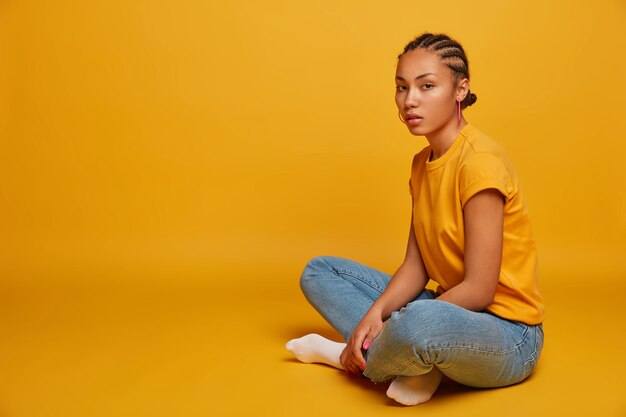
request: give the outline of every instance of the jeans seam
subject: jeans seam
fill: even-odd
[[[348,275],[359,280],[361,282],[367,285],[371,288],[381,293],[385,290],[380,288],[368,281],[364,276],[355,274],[351,270],[342,268],[340,267],[332,267],[334,268],[336,272]]]
[[[518,346],[513,347],[505,350],[490,350],[476,347],[472,346],[458,345],[452,346],[433,346],[432,348],[438,351],[442,351],[446,350],[448,351],[458,349],[468,351],[472,351],[487,354],[495,355],[499,355],[503,356],[511,353],[517,350]]]
[[[438,351],[443,350],[450,350],[459,349],[471,351],[496,355],[506,355],[519,350],[521,346],[525,341],[527,337],[529,331],[529,327],[526,327],[522,336],[521,340],[512,347],[504,350],[492,350],[483,348],[470,345],[457,344],[451,345],[433,345],[432,348]]]
[[[523,377],[524,379],[528,377],[532,372],[535,365],[536,365],[537,361],[538,358],[536,357],[538,342],[538,338],[536,333],[536,335],[534,347],[534,349],[528,360],[524,362],[523,371]]]
[[[525,366],[534,361],[535,363],[537,359],[536,357],[538,345],[539,343],[538,331],[535,327],[535,338],[534,349],[530,356],[530,359],[529,359],[525,362]]]

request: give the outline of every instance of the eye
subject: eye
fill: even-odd
[[[426,90],[429,90],[435,85],[428,83],[424,84],[423,87],[425,87]],[[429,88],[426,88],[427,87]]]
[[[396,86],[396,91],[401,92],[399,91],[404,91],[403,89],[407,87],[403,86]]]

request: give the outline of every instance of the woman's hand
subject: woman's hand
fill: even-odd
[[[373,311],[366,314],[354,330],[347,342],[347,346],[342,352],[340,356],[340,362],[345,370],[354,374],[359,375],[365,370],[366,364],[362,350],[368,350],[372,342],[377,336],[383,328],[383,322],[380,315]]]

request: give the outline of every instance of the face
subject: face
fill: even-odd
[[[441,130],[452,123],[457,124],[457,90],[454,84],[451,71],[434,53],[421,49],[416,49],[403,54],[398,60],[396,72],[396,89],[395,98],[396,104],[411,133],[415,135],[424,135]],[[458,96],[463,98],[464,94]]]

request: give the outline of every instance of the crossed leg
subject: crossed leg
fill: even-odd
[[[347,339],[364,314],[383,291],[390,279],[390,275],[354,261],[332,256],[321,256],[313,259],[308,263],[301,277],[301,287],[306,297],[324,318]],[[286,344],[286,348],[300,361],[306,363],[322,363],[344,370],[339,358],[346,344],[332,341],[316,334],[309,334],[300,338],[291,340]],[[441,379],[441,373],[434,367],[431,373],[412,377],[398,377],[390,385],[387,395],[402,404],[411,405],[427,401],[435,391]],[[433,297],[432,293],[426,291],[417,298],[426,299]]]
[[[366,353],[367,368],[362,374],[376,383],[393,379],[387,392],[388,396],[403,404],[412,405],[428,401],[436,390],[443,375],[462,384],[478,387],[493,387],[509,385],[523,380],[530,370],[529,364],[536,360],[537,330],[518,322],[511,322],[484,312],[473,312],[450,303],[434,300],[434,292],[426,290],[400,310],[393,313]],[[389,275],[354,261],[336,257],[325,256],[315,258],[307,264],[301,279],[301,287],[306,297],[313,306],[347,340],[355,327],[389,282]],[[314,362],[323,363],[342,369],[339,358],[346,344],[328,340],[318,335],[312,334],[287,342],[287,349],[303,362],[310,363]]]

